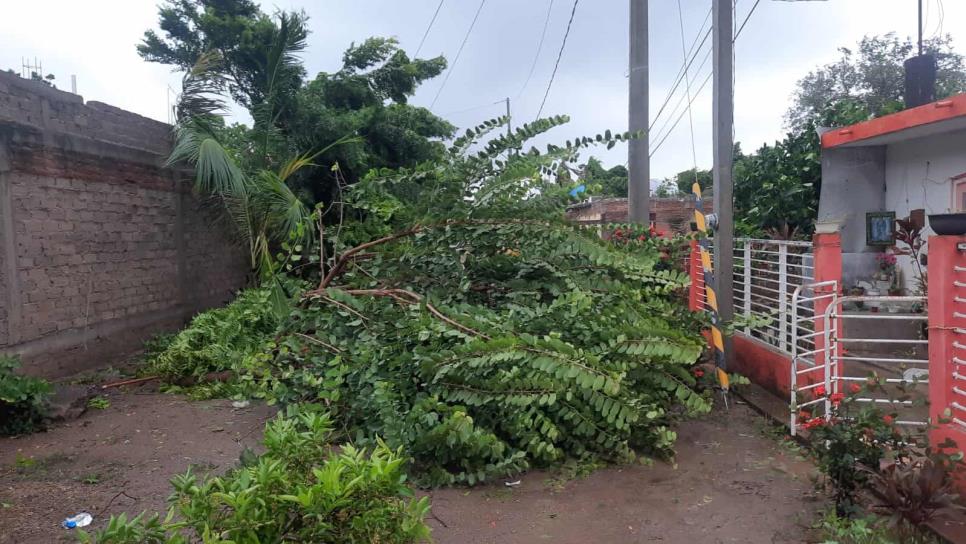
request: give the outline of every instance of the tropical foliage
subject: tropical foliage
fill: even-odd
[[[447,64],[444,58],[412,59],[399,48],[395,38],[372,38],[350,46],[343,56],[343,67],[334,73],[321,72],[306,82],[306,70],[297,55],[305,48],[308,17],[302,12],[279,11],[274,17],[266,15],[251,0],[167,0],[160,8],[159,26],[162,34],[149,29],[137,50],[145,60],[170,65],[190,75],[204,56],[217,57],[218,63],[209,66],[208,90],[213,79],[237,103],[246,108],[255,125],[250,130],[238,124],[221,133],[220,143],[230,142],[235,162],[245,171],[266,170],[278,172],[287,159],[309,150],[314,156],[285,182],[311,210],[317,202],[330,205],[339,200],[341,186],[354,183],[372,168],[412,166],[441,156],[446,148],[437,140],[452,136],[453,126],[423,108],[409,105],[407,100],[421,83],[441,73]],[[329,145],[349,135],[358,136],[335,147]]]
[[[43,379],[19,375],[15,373],[20,364],[17,358],[9,356],[0,356],[0,435],[12,435],[29,433],[42,427],[47,405],[47,400],[51,392],[51,385]]]
[[[671,426],[680,415],[708,410],[708,399],[691,388],[695,381],[689,370],[703,350],[698,324],[679,296],[688,279],[666,262],[655,246],[618,247],[600,240],[596,233],[563,221],[568,188],[557,185],[552,175],[587,145],[628,138],[624,135],[581,138],[541,154],[534,149],[519,153],[529,138],[566,121],[557,117],[522,126],[512,134],[481,141],[505,119],[485,123],[458,139],[445,159],[411,169],[375,171],[348,192],[353,214],[364,217],[322,237],[335,248],[318,289],[308,292],[282,328],[275,351],[263,355],[263,367],[251,369],[252,378],[271,400],[324,402],[357,445],[374,444],[377,436],[409,453],[422,482],[436,484],[478,481],[574,457],[626,461],[638,451],[669,456],[675,436]]]
[[[348,445],[332,448],[333,421],[315,406],[294,407],[266,425],[263,443],[266,451],[261,456],[245,449],[239,467],[222,476],[198,476],[189,472],[172,479],[173,493],[169,499],[171,506],[167,516],[144,513],[131,518],[124,514],[111,517],[106,527],[92,536],[79,529],[80,541],[102,544],[186,544],[190,542],[231,542],[241,544],[260,544],[294,542],[369,544],[373,542],[399,544],[427,541],[430,529],[422,522],[429,509],[428,498],[414,499],[405,484],[404,461],[399,452],[378,444],[368,453]]]

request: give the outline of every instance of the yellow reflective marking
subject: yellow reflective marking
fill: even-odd
[[[717,376],[719,384],[724,390],[728,390],[730,381],[728,375],[725,371],[720,368],[717,368]]]
[[[708,305],[713,311],[717,312],[718,307],[717,305],[716,292],[711,288],[706,286],[706,301]]]
[[[697,183],[693,183],[692,186],[692,191],[700,200],[701,196],[701,189],[699,184]]]
[[[712,333],[712,342],[716,349],[723,352],[723,338],[720,330],[716,327],[712,327],[711,331]]]
[[[698,232],[702,233],[706,232],[706,225],[705,218],[704,214],[697,210],[694,212],[696,228]]]
[[[704,271],[712,271],[712,263],[710,254],[706,251],[702,250],[700,253],[702,265]]]

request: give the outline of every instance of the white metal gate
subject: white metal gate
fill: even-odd
[[[813,390],[823,384],[826,373],[826,364],[816,364],[823,358],[815,356],[825,353],[824,334],[826,318],[824,314],[815,315],[815,304],[821,301],[833,305],[838,296],[838,282],[833,280],[802,285],[795,288],[792,294],[791,342],[790,411],[790,428],[792,436],[796,434],[799,410],[827,401],[820,398],[807,398]]]
[[[925,296],[891,296],[885,297],[853,296],[839,297],[832,293],[822,293],[822,287],[835,282],[825,282],[802,287],[792,296],[798,317],[798,308],[825,299],[830,300],[826,311],[814,320],[814,330],[797,335],[793,344],[791,383],[791,433],[796,433],[799,411],[805,409],[811,411],[821,406],[823,416],[831,417],[831,394],[847,393],[852,383],[864,386],[854,398],[857,402],[889,405],[896,414],[896,424],[911,427],[925,427],[928,422],[928,342],[919,325],[928,321],[927,314],[914,311],[916,305],[925,306]],[[821,387],[825,394],[813,394]],[[876,381],[876,387],[868,387],[871,381]]]

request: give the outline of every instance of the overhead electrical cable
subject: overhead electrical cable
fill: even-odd
[[[660,117],[666,107],[684,79],[684,75],[690,68],[701,49],[711,35],[713,29],[709,28],[705,33],[697,49],[687,62],[683,66],[682,70],[679,71],[679,74],[654,118],[651,122],[648,131],[652,130],[654,125]]]
[[[417,49],[415,53],[414,58],[418,57],[419,54],[440,12],[440,10],[445,0],[440,0],[440,1],[425,31]]]
[[[566,29],[550,79],[542,101],[536,117],[539,118],[541,115],[553,84],[570,32],[575,15],[579,0],[575,0],[571,12]]]
[[[542,31],[535,55],[527,76],[523,85],[515,98],[519,99],[527,87],[533,75],[539,59],[545,39],[551,17],[554,0],[549,0],[548,7]]]
[[[430,110],[432,110],[446,85],[458,61],[472,31],[487,0],[481,0],[480,4],[468,29],[454,58],[452,63],[449,67],[443,81],[434,98],[430,106]]]
[[[678,97],[677,101],[671,109],[667,111],[667,115],[658,123],[656,119],[649,133],[654,136],[653,141],[660,139],[660,135],[664,132],[673,119],[675,119],[680,107],[689,103],[690,99],[689,93],[681,93]],[[697,67],[694,71],[697,74],[699,74],[711,58],[712,51],[710,49],[706,51],[701,63]]]
[[[693,164],[694,182],[698,183],[697,167],[696,148],[694,132],[692,109],[688,107],[689,132],[691,141],[691,147]],[[687,57],[686,43],[683,19],[683,12],[681,4],[681,0],[677,0],[677,4],[679,19],[679,26],[681,42],[682,56],[683,61],[686,61]],[[689,105],[692,100],[690,85],[690,78],[686,70],[685,77],[687,98]]]
[[[682,111],[675,121],[650,152],[648,156],[653,156],[660,148],[680,122],[683,117],[685,112]],[[751,8],[739,28],[734,33],[733,44],[736,40],[759,4],[761,0],[756,0],[755,4]],[[692,103],[700,94],[713,74],[713,70],[706,77],[692,98],[688,102],[686,108],[690,109]]]

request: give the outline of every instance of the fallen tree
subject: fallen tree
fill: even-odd
[[[446,160],[404,170],[374,172],[347,192],[342,215],[357,218],[320,234],[325,268],[317,289],[306,291],[267,350],[246,369],[249,381],[268,398],[280,402],[324,402],[351,442],[373,446],[379,436],[392,448],[403,447],[422,481],[429,484],[472,483],[572,457],[626,461],[641,452],[668,457],[673,451],[675,417],[709,409],[708,397],[695,391],[690,369],[704,348],[697,323],[679,298],[688,279],[662,259],[664,241],[642,236],[635,244],[616,246],[600,239],[596,231],[565,222],[562,211],[568,200],[567,166],[582,148],[595,143],[610,145],[631,135],[606,134],[549,147],[546,153],[522,149],[528,139],[567,120],[561,116],[528,125],[482,144],[482,137],[502,122],[486,122],[455,142]]]

